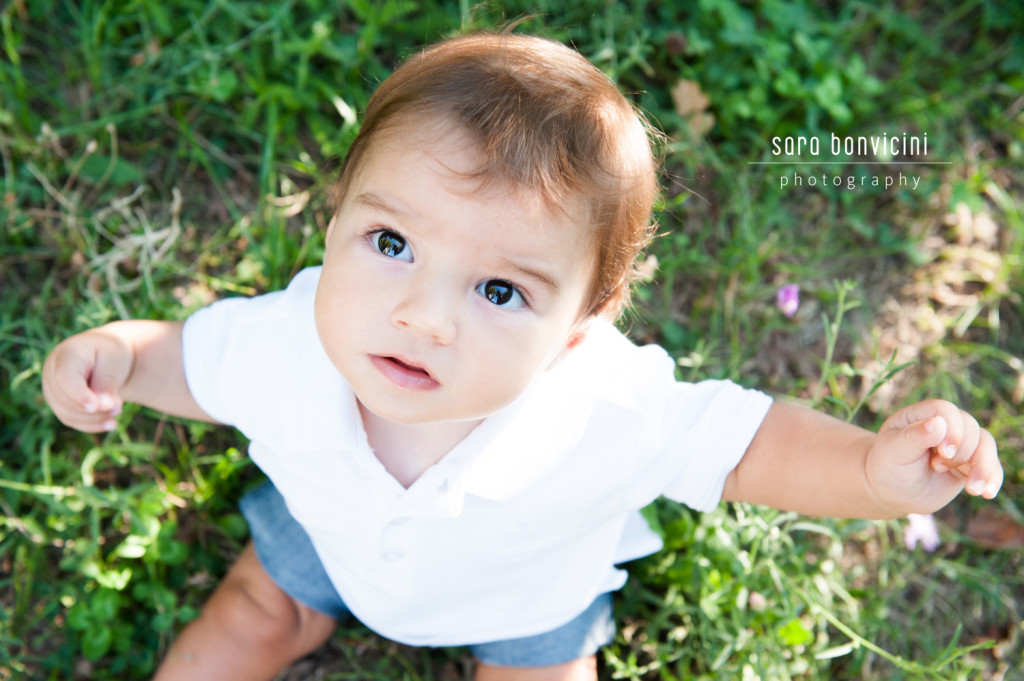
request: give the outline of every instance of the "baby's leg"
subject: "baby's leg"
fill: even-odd
[[[153,681],[202,681],[207,680],[230,681],[234,679],[249,681],[271,680],[290,663],[311,652],[327,641],[337,625],[335,620],[296,601],[280,589],[264,571],[250,542],[205,606],[199,618],[188,625],[174,643]]]
[[[530,636],[472,645],[471,651],[477,659],[475,681],[597,681],[596,651],[613,640],[616,629],[613,616],[611,594],[605,593],[598,596],[585,611],[569,622],[550,631]]]
[[[568,663],[543,667],[501,667],[478,663],[475,676],[475,681],[597,681],[597,664],[595,656],[585,657]]]

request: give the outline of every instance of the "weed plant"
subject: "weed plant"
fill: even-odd
[[[180,319],[217,297],[273,291],[323,255],[323,189],[359,126],[359,113],[376,84],[415,48],[464,29],[494,27],[527,16],[520,28],[571,43],[615,79],[666,132],[661,235],[644,264],[650,274],[623,325],[636,340],[660,342],[678,358],[681,379],[729,378],[873,427],[898,404],[927,395],[956,400],[987,423],[1001,445],[1008,480],[996,503],[958,500],[939,515],[942,543],[934,554],[904,548],[901,523],[837,522],[735,504],[703,515],[665,501],[646,510],[667,541],[662,553],[629,565],[633,578],[616,599],[620,634],[600,660],[603,679],[1022,679],[1024,403],[1024,10],[1013,0],[919,3],[704,0],[697,2],[511,2],[499,4],[349,0],[171,0],[11,0],[0,9],[0,159],[3,168],[0,241],[0,679],[146,679],[176,631],[194,616],[247,538],[236,500],[259,477],[238,434],[129,407],[117,431],[92,437],[62,428],[42,402],[39,373],[48,350],[69,334],[119,318]],[[468,673],[465,652],[408,650],[346,625],[324,650],[285,673],[282,678],[453,679]],[[773,157],[771,138],[882,134],[929,135],[927,158],[842,157],[843,166],[821,166],[822,157]],[[810,176],[885,176],[917,175],[918,188],[808,186]],[[802,304],[791,319],[773,305],[778,286],[800,285]]]

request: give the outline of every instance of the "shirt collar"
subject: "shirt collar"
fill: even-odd
[[[632,369],[616,366],[614,357],[619,356],[609,344],[631,344],[607,322],[595,322],[587,339],[556,365],[543,373],[512,403],[486,419],[407,490],[408,494],[435,506],[444,497],[448,513],[459,513],[465,493],[498,502],[517,497],[556,467],[582,437],[597,400],[608,402],[631,411],[639,409],[641,402],[633,380],[620,380]],[[323,401],[333,406],[334,413],[321,413],[314,409],[307,413],[308,418],[332,425],[319,431],[334,444],[331,448],[348,450],[362,465],[383,468],[369,446],[353,391],[333,366],[321,348],[306,355],[319,364],[320,389],[333,392],[336,398]]]

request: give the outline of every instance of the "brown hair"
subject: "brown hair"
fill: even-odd
[[[400,125],[430,117],[454,122],[477,143],[484,163],[474,175],[483,181],[536,192],[549,203],[583,220],[592,232],[596,269],[581,314],[617,314],[628,299],[638,255],[650,238],[652,206],[658,191],[657,164],[652,151],[652,130],[644,117],[600,70],[575,51],[559,43],[531,36],[483,33],[458,37],[437,44],[411,57],[377,88],[368,104],[360,132],[351,145],[332,194],[332,209],[340,208],[348,184],[355,177],[375,139],[385,137]]]

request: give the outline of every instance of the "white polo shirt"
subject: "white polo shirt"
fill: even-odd
[[[740,459],[772,402],[766,395],[725,382],[679,383],[674,378],[675,363],[660,347],[635,347],[609,323],[596,323],[584,342],[553,368],[545,372],[512,404],[485,421],[406,490],[386,471],[367,443],[353,392],[326,356],[315,328],[313,302],[320,268],[300,272],[286,290],[250,299],[227,299],[197,312],[186,322],[183,340],[186,378],[197,403],[212,417],[236,427],[251,440],[250,455],[279,489],[293,515],[308,532],[325,568],[347,607],[366,625],[388,638],[412,645],[449,646],[516,638],[552,630],[579,615],[599,594],[622,587],[626,575],[616,564],[655,552],[661,544],[637,511],[662,494],[702,511],[718,505],[726,477]]]

